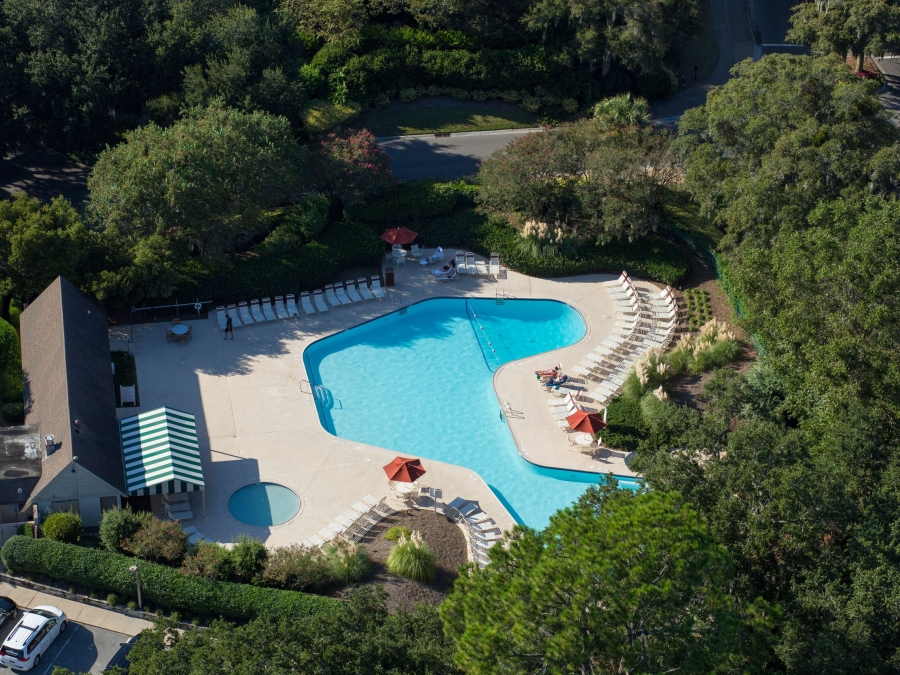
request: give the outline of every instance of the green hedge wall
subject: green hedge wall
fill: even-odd
[[[520,237],[517,231],[499,218],[486,216],[470,208],[456,210],[454,214],[417,223],[418,241],[428,247],[443,246],[448,256],[453,254],[447,247],[461,246],[485,256],[497,251],[504,266],[527,275],[550,278],[595,273],[618,273],[625,269],[632,275],[666,284],[676,284],[689,273],[689,261],[681,249],[662,239],[647,236],[634,242],[612,242],[602,245],[587,241],[578,246],[576,257],[537,258],[521,250],[519,243]]]
[[[244,620],[269,612],[281,615],[308,616],[334,610],[342,605],[337,600],[297,592],[255,587],[251,585],[212,581],[186,574],[176,569],[115,553],[42,539],[33,539],[19,535],[9,538],[0,551],[0,558],[8,570],[15,573],[36,573],[129,598],[136,598],[134,577],[127,569],[137,563],[140,572],[143,600],[166,609]]]
[[[0,401],[4,404],[21,404],[23,399],[23,378],[21,364],[21,354],[19,338],[15,328],[5,320],[0,319]]]
[[[409,221],[445,216],[452,213],[462,192],[471,191],[478,188],[464,184],[416,181],[407,183],[401,183],[375,199],[346,207],[345,212],[349,218],[359,221],[404,224]]]

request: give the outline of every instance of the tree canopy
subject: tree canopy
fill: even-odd
[[[760,672],[775,610],[764,605],[744,606],[729,593],[733,563],[724,548],[714,542],[702,520],[677,494],[658,491],[635,495],[631,491],[591,488],[575,505],[552,516],[550,524],[542,533],[518,526],[510,537],[508,548],[492,547],[490,565],[483,569],[468,567],[441,608],[446,630],[456,643],[456,663],[468,673],[547,673],[598,672],[639,673],[676,671],[686,673]]]

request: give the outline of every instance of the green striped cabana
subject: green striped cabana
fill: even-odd
[[[166,407],[162,407],[135,416],[120,420],[120,430],[127,490],[131,496],[175,493],[205,490],[196,432],[194,415]]]

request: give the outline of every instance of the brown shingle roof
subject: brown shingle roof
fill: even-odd
[[[26,424],[39,424],[42,434],[54,434],[56,449],[43,459],[42,477],[32,493],[33,498],[77,457],[77,463],[122,493],[125,487],[113,388],[106,312],[103,307],[87,298],[74,285],[59,276],[20,316],[20,327],[25,390]],[[74,420],[79,420],[79,429],[75,427]]]

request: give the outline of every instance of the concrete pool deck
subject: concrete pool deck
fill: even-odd
[[[565,371],[610,334],[615,322],[614,305],[603,283],[612,275],[594,275],[554,280],[536,279],[509,271],[504,279],[464,275],[459,281],[438,283],[431,279],[429,270],[411,262],[397,268],[397,288],[387,289],[385,298],[331,309],[328,313],[236,328],[234,341],[224,341],[212,311],[210,319],[184,317],[184,323],[193,325],[192,338],[184,347],[165,340],[165,323],[138,324],[133,327],[133,343],[128,344],[129,326],[110,328],[111,349],[129,350],[136,359],[141,408],[118,408],[120,419],[165,405],[195,414],[206,488],[206,517],[202,515],[200,495],[192,492],[193,525],[206,537],[226,544],[245,531],[273,546],[294,544],[316,533],[367,493],[380,498],[388,495],[388,484],[382,468],[398,454],[394,451],[336,438],[321,426],[301,355],[311,342],[422,300],[440,297],[495,297],[498,293],[517,298],[536,298],[562,300],[580,311],[587,325],[586,337],[576,345],[502,366],[493,380],[502,405],[508,402],[515,413],[507,417],[522,454],[534,463],[559,468],[632,475],[621,453],[601,452],[595,460],[571,451],[546,404],[549,395],[536,383],[533,370],[562,362]],[[257,481],[275,482],[292,489],[302,500],[299,515],[281,525],[263,528],[244,525],[229,515],[226,504],[233,491]],[[503,530],[511,529],[515,522],[480,476],[464,467],[423,459],[427,472],[420,483],[443,490],[443,504],[458,496],[478,502]],[[454,364],[447,363],[448,378]]]

